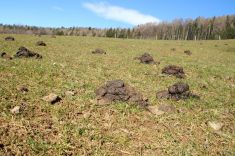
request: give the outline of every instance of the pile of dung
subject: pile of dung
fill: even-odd
[[[184,78],[185,76],[185,74],[182,67],[177,66],[173,65],[169,65],[167,66],[162,69],[162,73],[164,74],[173,75],[177,77],[178,78]]]
[[[190,50],[186,50],[183,52],[187,55],[192,55],[192,52]]]
[[[37,59],[41,59],[42,57],[40,54],[33,52],[24,47],[20,47],[18,50],[18,51],[15,55],[15,57],[20,58],[24,58],[22,57],[26,58],[33,57]]]
[[[42,41],[38,41],[37,43],[36,41],[36,46],[46,46],[46,43]]]
[[[191,93],[189,89],[189,85],[185,83],[179,82],[173,85],[168,87],[168,90],[159,91],[156,95],[158,99],[164,98],[176,100],[185,99],[192,97],[193,98],[198,98],[200,97],[196,95]]]
[[[4,52],[0,52],[0,57],[8,60],[12,60],[12,57],[6,53]]]
[[[126,84],[121,80],[112,80],[114,81],[109,81],[104,85],[100,87],[95,91],[96,95],[97,102],[101,104],[107,104],[118,101],[135,103],[142,107],[146,107],[148,104],[148,99],[145,98],[138,92],[132,87]]]
[[[145,53],[139,57],[135,58],[141,61],[140,62],[140,63],[149,64],[159,64],[159,62],[154,61],[153,57],[148,53]]]
[[[11,36],[9,36],[5,38],[5,41],[15,41],[15,38]]]
[[[15,38],[11,36],[7,36],[5,39],[5,41],[15,41]]]
[[[106,54],[105,50],[98,48],[93,51],[92,50],[92,54]]]

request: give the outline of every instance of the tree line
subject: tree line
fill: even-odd
[[[79,36],[92,36],[101,37],[120,38],[143,39],[171,40],[210,40],[231,39],[235,39],[235,15],[228,15],[219,17],[207,18],[199,17],[195,19],[176,19],[171,22],[162,22],[158,24],[153,23],[149,23],[141,25],[136,26],[132,28],[115,28],[103,29],[87,27],[88,28],[80,27],[73,27],[67,28],[63,27],[59,28],[51,28],[41,27],[22,25],[8,25],[0,24],[0,33],[11,34],[24,34],[47,35],[56,35]]]

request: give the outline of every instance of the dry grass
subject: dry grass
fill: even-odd
[[[7,42],[2,39],[7,35],[0,35],[0,51],[4,51],[12,55],[16,53],[19,46],[24,46],[43,55],[43,60],[28,59],[0,60],[0,155],[91,155],[235,155],[235,149],[235,78],[235,40],[219,41],[165,41],[131,40],[79,37],[62,37],[52,38],[48,36],[41,37],[22,35],[14,35],[17,41]],[[177,113],[161,115],[157,117],[133,105],[123,103],[101,106],[95,104],[91,101],[95,98],[94,90],[107,81],[107,80],[122,79],[143,93],[145,97],[149,98],[152,105],[168,103],[177,107]],[[183,101],[160,100],[156,99],[156,92],[165,88],[180,80],[174,77],[162,76],[161,69],[167,64],[173,64],[183,66],[187,78],[181,81],[189,83],[191,91],[200,95],[200,100],[191,99]],[[143,65],[132,59],[144,52],[150,52],[156,60],[162,63],[159,65]],[[59,104],[53,105],[44,102],[40,98],[52,92],[61,96],[63,100]],[[207,122],[214,120],[224,123],[221,132],[215,132],[207,126]],[[9,110],[19,104],[23,109],[19,115],[12,115]],[[90,52],[96,48],[102,48],[107,51],[107,55],[94,55]],[[19,85],[26,85],[30,91],[25,94],[19,93],[15,87]],[[63,94],[68,90],[77,90],[77,95],[73,97],[68,97]],[[36,47],[35,42],[42,39],[47,45],[46,47]],[[190,57],[183,53],[188,49],[193,53]],[[177,51],[171,51],[173,47]]]

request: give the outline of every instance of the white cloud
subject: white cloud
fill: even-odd
[[[64,11],[64,9],[58,6],[53,6],[52,9],[58,11]]]
[[[84,7],[100,16],[105,18],[107,19],[114,20],[131,24],[132,25],[136,25],[148,23],[159,23],[160,21],[159,19],[155,17],[150,15],[146,15],[141,13],[136,10],[125,8],[117,6],[113,6],[108,4],[102,3],[84,3],[83,6]]]

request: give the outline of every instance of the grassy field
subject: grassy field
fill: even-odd
[[[0,58],[0,155],[121,155],[231,155],[235,155],[235,40],[215,41],[168,41],[134,40],[81,37],[60,37],[52,38],[48,36],[13,35],[17,41],[3,41],[7,35],[0,35],[0,50],[14,55],[20,46],[24,46],[42,55],[43,59],[39,60],[33,59],[21,59],[5,60]],[[121,79],[135,88],[150,100],[151,105],[170,104],[176,106],[177,112],[156,116],[134,105],[120,102],[108,105],[98,105],[92,101],[96,98],[94,90],[109,80]],[[192,99],[176,101],[168,100],[160,100],[156,98],[156,92],[162,90],[178,81],[187,82],[193,92],[200,95],[200,99]],[[181,80],[174,77],[161,75],[161,69],[168,64],[183,66],[187,78]],[[156,61],[160,61],[160,65],[149,65],[141,64],[132,58],[140,55],[148,51]],[[54,105],[49,104],[40,99],[50,93],[55,93],[62,97],[62,101]],[[225,124],[219,133],[208,126],[208,121],[217,121]],[[96,48],[101,48],[107,51],[107,55],[95,55],[90,52]],[[23,94],[15,88],[20,85],[26,85],[30,92]],[[21,106],[20,114],[14,115],[9,111],[15,106]],[[45,47],[39,47],[34,44],[41,39],[48,45]],[[65,96],[65,91],[74,90],[78,93],[74,96]],[[192,50],[192,56],[185,55],[184,50]],[[177,51],[171,51],[173,47]]]

